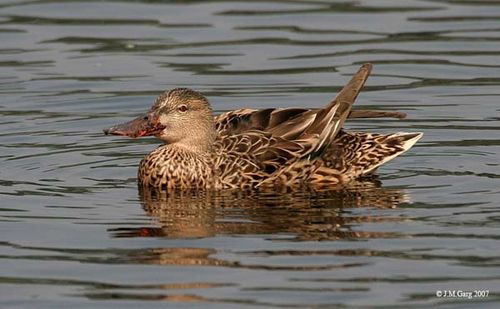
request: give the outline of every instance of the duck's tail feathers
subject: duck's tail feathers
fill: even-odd
[[[348,132],[342,131],[325,153],[321,157],[327,166],[339,171],[343,175],[351,179],[371,174],[380,166],[391,160],[410,149],[423,135],[422,133],[405,133],[401,132],[393,134],[375,134],[360,132]]]
[[[374,160],[371,165],[362,171],[362,175],[366,175],[371,173],[375,171],[378,167],[395,158],[410,149],[424,134],[420,132],[408,133],[403,132],[399,132],[394,134],[386,135],[383,141],[379,144],[374,147],[371,153],[373,157],[377,158],[377,160]]]

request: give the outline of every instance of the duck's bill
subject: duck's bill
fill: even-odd
[[[147,115],[143,115],[136,118],[128,122],[116,125],[112,127],[103,130],[104,134],[109,135],[115,135],[126,136],[134,138],[145,136],[150,136],[155,135],[161,132],[165,127],[158,123],[153,123]]]

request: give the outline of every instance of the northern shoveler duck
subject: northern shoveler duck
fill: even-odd
[[[321,187],[339,185],[370,174],[381,165],[408,150],[422,137],[422,133],[377,134],[342,130],[346,118],[406,117],[404,113],[366,110],[351,110],[352,105],[370,73],[372,64],[364,64],[348,83],[326,107],[317,109],[295,108],[243,109],[227,112],[214,117],[211,106],[206,98],[194,90],[183,88],[176,88],[161,94],[155,101],[148,113],[133,120],[104,130],[105,134],[122,135],[132,137],[155,136],[162,140],[163,144],[144,157],[139,165],[138,180],[141,185],[161,189],[190,189],[257,188],[305,186]]]

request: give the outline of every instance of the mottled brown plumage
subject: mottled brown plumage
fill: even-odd
[[[138,177],[141,185],[165,189],[189,189],[258,188],[304,186],[322,187],[342,184],[373,172],[377,167],[409,149],[423,134],[417,133],[376,134],[343,131],[342,127],[347,118],[406,117],[404,113],[360,110],[351,112],[351,107],[371,71],[371,64],[364,64],[350,81],[326,107],[319,109],[292,108],[286,109],[266,109],[262,110],[244,109],[229,112],[213,117],[210,105],[205,97],[191,89],[177,88],[166,92],[158,97],[148,114],[125,124],[106,129],[105,133],[130,136],[134,137],[152,135],[162,139],[165,143],[146,156],[140,163]]]

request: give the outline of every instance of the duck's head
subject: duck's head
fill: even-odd
[[[173,144],[195,151],[203,151],[209,149],[213,142],[216,134],[214,124],[214,120],[211,107],[207,99],[199,93],[193,90],[185,88],[175,88],[162,94],[157,98],[149,111],[144,115],[142,115],[128,122],[111,127],[104,130],[105,134],[119,135],[132,137],[155,136],[163,141],[167,144]]]

